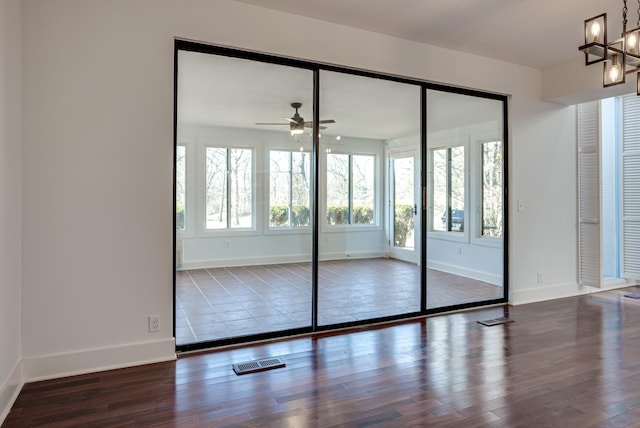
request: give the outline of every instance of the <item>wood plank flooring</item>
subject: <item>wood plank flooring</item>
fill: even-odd
[[[311,326],[311,262],[297,263],[188,270],[177,272],[176,283],[176,343],[179,345]],[[325,261],[319,263],[319,325],[324,326],[416,312],[420,312],[420,271],[417,265],[389,258]],[[502,298],[504,290],[500,286],[439,271],[427,269],[427,305],[429,309]]]
[[[183,356],[176,361],[26,384],[2,427],[44,426],[49,427],[333,427],[419,427],[640,427],[640,302],[622,297],[627,289],[513,307],[497,307],[412,320],[376,328],[358,329]],[[236,377],[231,364],[271,356],[281,357],[288,366],[284,368]],[[476,321],[507,315],[516,322],[487,328]]]

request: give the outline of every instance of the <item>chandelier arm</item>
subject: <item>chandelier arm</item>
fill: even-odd
[[[638,0],[638,4],[637,15],[638,16],[637,21],[636,28],[640,27],[640,0]]]

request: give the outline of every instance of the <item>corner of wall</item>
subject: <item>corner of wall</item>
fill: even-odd
[[[1,425],[8,415],[20,392],[24,384],[23,367],[21,360],[15,366],[8,378],[0,387],[0,423]]]

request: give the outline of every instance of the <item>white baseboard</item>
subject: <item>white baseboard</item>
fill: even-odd
[[[501,276],[481,271],[466,268],[451,264],[427,260],[427,268],[436,270],[452,274],[485,282],[499,286],[503,286],[503,281]]]
[[[210,260],[187,261],[182,263],[177,270],[203,269],[207,268],[230,267],[234,267],[260,265],[267,265],[293,263],[310,262],[311,258],[310,254],[300,254],[298,255],[253,257],[249,259],[242,259],[234,258]],[[342,252],[322,253],[319,257],[321,261],[333,260],[350,259],[377,258],[386,257],[387,253],[383,251],[359,251],[357,252]]]
[[[599,290],[595,288],[584,286],[580,286],[576,283],[567,283],[565,284],[560,284],[522,289],[512,291],[510,302],[511,304],[516,305],[531,303],[562,298],[588,294]]]
[[[622,280],[608,281],[603,283],[602,287],[597,288],[588,286],[581,286],[577,283],[572,283],[560,284],[538,287],[534,287],[512,291],[510,303],[516,305],[531,303],[594,293],[637,285],[637,282],[632,280]]]
[[[319,260],[322,261],[336,260],[351,259],[362,259],[383,258],[387,258],[388,254],[386,251],[357,251],[355,252],[341,252],[323,253],[319,255]]]
[[[0,387],[0,426],[4,422],[24,385],[22,362],[18,361],[12,372]]]
[[[23,366],[24,382],[31,382],[95,372],[167,361],[176,360],[175,347],[175,340],[172,338],[155,341],[136,343],[113,347],[90,349],[60,354],[23,358]]]

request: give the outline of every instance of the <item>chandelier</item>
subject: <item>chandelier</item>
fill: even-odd
[[[623,0],[622,19],[622,32],[621,37],[611,41],[607,39],[607,13],[585,20],[584,27],[585,44],[578,48],[585,54],[585,66],[603,61],[603,86],[607,87],[625,83],[625,75],[636,73],[636,84],[637,94],[640,96],[640,0],[638,0],[638,20],[635,28],[627,32],[627,0]]]

